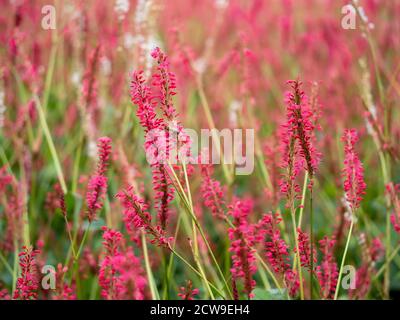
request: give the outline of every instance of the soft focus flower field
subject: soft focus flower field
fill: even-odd
[[[251,0],[178,0],[48,1],[0,0],[0,299],[392,299],[400,292],[400,120],[400,1],[368,0],[350,1],[332,0]],[[197,157],[185,129],[254,129],[254,170],[249,175],[238,175],[233,164],[196,164],[186,161]],[[170,138],[171,126],[179,138],[176,147],[182,149],[173,163],[160,159],[174,151],[151,132],[156,130]],[[357,6],[355,30],[342,28],[342,7],[349,3]],[[55,13],[55,28],[44,28],[43,19]],[[156,155],[156,161],[149,162],[146,153]],[[221,147],[218,137],[210,139]]]

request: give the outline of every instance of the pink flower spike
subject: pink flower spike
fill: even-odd
[[[107,137],[102,137],[98,139],[98,145],[97,143],[98,148],[99,164],[98,162],[97,174],[100,175],[105,175],[106,172],[109,164],[109,161],[111,153],[111,142],[112,142],[111,138]]]
[[[250,204],[243,201],[236,200],[233,204],[229,206],[229,214],[234,218],[233,223],[235,227],[228,230],[230,241],[231,239],[231,246],[229,250],[232,254],[232,266],[231,270],[233,279],[243,279],[246,294],[249,298],[253,297],[252,291],[255,287],[256,283],[253,277],[257,270],[255,254],[255,250],[252,248],[255,244],[254,226],[248,223],[247,219],[252,207]]]
[[[88,211],[88,219],[90,222],[96,219],[96,215],[98,211],[102,209],[103,205],[103,200],[105,196],[107,189],[107,177],[105,176],[108,166],[110,156],[111,152],[111,139],[107,137],[103,137],[98,139],[98,152],[99,160],[97,168],[95,175],[90,178],[87,189],[86,200]]]
[[[276,275],[282,278],[288,289],[290,297],[294,297],[297,293],[300,283],[297,274],[291,269],[289,255],[289,247],[282,238],[278,224],[283,220],[279,215],[270,213],[263,216],[260,225],[266,237],[265,244],[265,255],[268,263],[271,265],[272,269]]]
[[[299,246],[300,260],[301,266],[307,268],[311,273],[311,266],[316,264],[317,260],[316,258],[317,256],[315,249],[314,248],[313,259],[313,263],[311,263],[311,251],[310,240],[309,235],[305,232],[303,232],[300,228],[297,230],[298,234],[298,242]]]
[[[320,247],[322,254],[322,262],[317,268],[316,272],[317,276],[320,286],[321,296],[325,299],[333,299],[336,289],[337,282],[338,276],[338,269],[337,264],[334,257],[334,253],[335,239],[333,238],[331,239],[326,236],[321,240],[319,241]]]
[[[212,174],[213,170],[212,165],[205,164],[201,166],[201,173],[203,178],[201,186],[201,190],[205,206],[210,209],[213,216],[224,219],[226,215],[224,211],[225,204],[224,197],[225,191],[220,182],[212,178]]]
[[[193,285],[191,280],[187,280],[186,282],[186,286],[184,287],[180,287],[180,291],[178,294],[178,296],[182,298],[184,300],[194,300],[194,297],[199,294],[199,289],[195,288],[193,288]]]
[[[133,193],[133,187],[129,187],[128,189],[121,192],[117,193],[116,197],[119,198],[124,208],[124,222],[127,230],[130,234],[133,239],[135,231],[141,229],[145,230],[147,234],[151,235],[152,237],[151,243],[155,243],[160,246],[168,248],[170,242],[174,239],[171,237],[167,237],[164,229],[159,225],[153,226],[151,216],[148,210],[148,205],[140,198]]]
[[[344,150],[345,154],[343,174],[344,179],[344,189],[346,196],[346,200],[349,204],[352,210],[356,210],[360,205],[361,200],[365,194],[366,186],[364,179],[364,172],[362,164],[357,153],[355,149],[355,145],[359,138],[356,129],[345,130],[345,131],[342,137],[342,140],[345,144]]]
[[[308,102],[308,99],[304,92],[301,88],[302,82],[298,80],[291,80],[286,82],[292,86],[293,92],[286,95],[286,101],[288,112],[288,123],[293,131],[295,137],[299,144],[299,154],[304,160],[306,165],[306,169],[308,172],[311,180],[315,172],[321,155],[315,149],[313,144],[315,124],[314,126],[315,117]]]
[[[286,121],[281,127],[280,131],[282,159],[281,167],[285,169],[286,171],[280,184],[281,192],[287,196],[288,200],[287,206],[290,207],[299,196],[300,188],[296,181],[296,179],[302,170],[306,170],[309,174],[310,180],[309,188],[312,188],[313,180],[321,155],[315,148],[315,123],[317,118],[316,111],[313,111],[304,92],[301,88],[302,83],[298,80],[291,80],[286,82],[292,86],[292,92],[285,93],[285,102],[287,111],[286,116]]]
[[[20,277],[17,280],[16,289],[13,296],[13,299],[28,300],[36,300],[38,296],[39,281],[37,273],[37,268],[36,263],[35,256],[39,254],[39,250],[33,250],[31,246],[30,248],[24,246],[22,251],[19,255],[21,271]]]

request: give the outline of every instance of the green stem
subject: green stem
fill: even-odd
[[[351,219],[351,223],[347,239],[346,244],[342,258],[341,264],[340,268],[334,297],[334,300],[337,300],[339,292],[342,275],[343,270],[346,257],[350,241],[354,224],[354,219],[356,218],[352,216]]]
[[[224,158],[223,151],[222,153],[220,141],[217,136],[215,123],[205,94],[202,79],[200,75],[196,78],[197,87],[201,103],[211,130],[213,143],[217,149],[218,154],[220,157]],[[224,175],[228,185],[231,185],[233,179],[223,158],[221,162]]]
[[[187,260],[171,247],[169,247],[169,248],[174,255],[175,255],[183,262],[194,272],[200,277],[206,281],[208,281],[208,280],[203,278],[202,274],[190,264]],[[215,286],[210,282],[209,283],[210,287],[211,287],[223,298],[224,298],[224,294]]]
[[[45,110],[47,110],[50,93],[51,84],[52,82],[57,52],[57,44],[55,40],[53,38],[52,45],[52,46],[50,54],[50,58],[45,81],[44,96],[44,106]]]
[[[70,244],[74,259],[76,258],[76,254],[74,246],[74,243],[71,232],[67,217],[65,216],[67,215],[62,215],[64,216],[64,220],[65,222],[68,235],[70,242]]]
[[[73,260],[73,270],[71,279],[71,283],[72,281],[73,276],[75,273],[76,279],[77,293],[79,292],[80,294],[80,286],[79,267],[79,263],[78,265],[80,255],[84,246],[84,244],[85,242],[90,229],[91,223],[90,221],[89,224],[86,230],[85,231],[78,250]]]
[[[34,97],[35,102],[39,115],[40,122],[46,138],[55,167],[60,184],[64,194],[68,193],[67,192],[67,188],[61,166],[56,149],[55,148],[54,143],[47,124],[44,112],[38,97],[35,94]]]
[[[303,212],[304,210],[305,198],[308,182],[308,171],[305,172],[303,187],[302,192],[301,206],[300,204],[300,206],[299,217],[297,226],[300,228],[301,228]]]
[[[271,288],[271,286],[267,277],[265,273],[263,272],[259,272],[260,276],[261,279],[263,283],[266,290],[270,290]],[[260,261],[258,259],[257,261],[257,265],[259,270],[261,269],[262,265]]]
[[[275,284],[278,290],[279,289],[282,293],[282,286],[274,275],[270,269],[266,264],[257,251],[256,254],[255,252],[256,257],[261,264],[267,272],[271,277]]]
[[[91,226],[91,222],[89,222],[89,224],[87,228],[84,233],[83,237],[78,250],[76,255],[76,259],[74,260],[78,260],[80,256],[82,250],[88,234]]]
[[[297,263],[296,262],[299,276],[300,288],[300,296],[301,300],[304,300],[304,294],[303,283],[302,270],[300,260],[300,256],[298,240],[296,225],[295,214],[294,207],[291,213],[293,229],[293,234],[295,242],[296,250],[296,255],[295,255]],[[296,267],[294,264],[294,268]]]
[[[400,245],[398,245],[392,252],[390,256],[385,260],[385,262],[379,270],[375,275],[373,278],[373,280],[376,280],[387,268],[390,263],[396,256],[399,253],[400,249]]]
[[[19,267],[18,260],[18,242],[16,241],[14,241],[14,259],[13,274],[12,289],[12,293],[14,293],[16,289],[17,276]]]
[[[71,192],[74,194],[76,192],[78,183],[79,173],[79,168],[82,150],[83,135],[84,134],[80,133],[78,138],[79,140],[79,144],[77,150],[76,156],[74,160],[73,170],[72,177],[72,183]]]
[[[386,264],[384,279],[384,291],[383,289],[386,298],[388,299],[390,294],[389,292],[390,286],[390,270],[391,242],[391,227],[392,227],[390,219],[389,208],[387,208],[386,223],[386,231],[385,229],[386,236],[386,240],[385,261],[385,266]]]
[[[154,300],[158,300],[160,299],[158,291],[155,283],[154,278],[150,265],[148,253],[146,240],[145,238],[145,234],[142,230],[142,239],[143,253],[145,262],[145,266],[148,279],[151,293],[153,301]]]
[[[167,273],[165,281],[164,294],[163,293],[164,299],[170,298],[169,297],[169,291],[170,279],[172,274],[172,270],[174,258],[174,255],[171,253],[170,255],[168,264],[167,269]],[[172,247],[175,249],[177,236],[179,232],[181,222],[182,218],[181,214],[179,214],[175,232],[174,239]]]
[[[204,279],[207,279],[203,266],[202,267],[199,251],[197,235],[196,226],[194,220],[192,220],[192,225],[193,247],[193,253],[194,259],[200,272],[202,273]],[[194,216],[194,212],[192,200],[190,187],[187,173],[185,159],[182,163],[184,174],[186,186],[190,208]],[[214,295],[209,285],[208,284],[209,280],[205,280],[204,282],[211,299],[215,299]]]
[[[229,294],[229,295],[233,300],[233,296],[229,286],[223,273],[218,263],[209,243],[201,226],[198,220],[190,206],[190,203],[182,186],[179,179],[170,163],[168,163],[170,169],[179,188],[180,193],[179,191],[178,193],[182,199],[189,214],[193,220],[196,226],[199,231],[201,236],[214,263],[222,279]]]

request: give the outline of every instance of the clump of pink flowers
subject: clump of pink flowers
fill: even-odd
[[[190,155],[190,141],[188,136],[183,132],[183,128],[177,116],[176,110],[173,104],[173,97],[176,93],[176,77],[174,73],[169,70],[169,64],[168,57],[157,47],[151,52],[151,56],[157,61],[157,70],[152,76],[151,86],[147,85],[142,71],[135,71],[132,76],[131,87],[131,92],[132,102],[138,106],[136,114],[145,131],[145,143],[144,147],[152,168],[153,186],[156,210],[161,226],[165,231],[170,213],[169,205],[174,197],[174,190],[170,178],[168,162],[175,163],[182,156],[186,157]],[[157,116],[157,109],[159,107],[162,117]]]
[[[122,240],[122,235],[120,232],[103,228],[104,233],[103,234],[103,245],[105,249],[105,255],[103,261],[101,262],[99,274],[99,282],[102,289],[101,294],[104,298],[108,299],[112,299],[116,297],[119,290],[117,281],[116,272],[115,268],[113,264],[113,259],[120,254],[118,248]]]
[[[320,286],[321,296],[325,299],[333,299],[335,292],[337,283],[338,275],[338,269],[337,264],[334,257],[335,239],[326,236],[321,240],[319,241],[320,249],[322,256],[322,261],[318,267],[316,272]]]
[[[264,245],[265,245],[265,254],[267,261],[276,275],[280,277],[287,286],[290,296],[295,296],[298,290],[300,283],[297,275],[291,268],[289,255],[290,251],[289,247],[281,235],[281,232],[278,225],[283,219],[277,214],[271,214],[273,213],[264,215],[264,216],[261,222],[266,238]]]
[[[145,288],[147,284],[147,281],[142,268],[138,257],[136,257],[131,247],[123,248],[125,246],[122,234],[117,231],[103,227],[103,237],[104,257],[100,264],[99,277],[99,283],[102,289],[101,294],[104,299],[128,299],[141,300],[145,298]]]
[[[278,225],[282,220],[279,215],[267,214],[263,218],[262,222],[265,228],[265,232],[267,238],[265,242],[265,252],[267,260],[272,267],[274,272],[278,274],[283,275],[290,268],[289,261],[289,247],[286,243],[281,237],[281,233]]]
[[[55,273],[56,281],[56,288],[52,294],[52,299],[55,300],[76,300],[77,298],[76,294],[75,293],[74,286],[70,286],[69,284],[64,281],[65,276],[68,271],[68,267],[64,266],[60,263],[57,265],[57,269]]]
[[[20,262],[19,263],[21,269],[21,273],[17,280],[16,289],[13,295],[13,299],[28,300],[35,300],[38,296],[39,280],[37,272],[38,272],[35,257],[39,254],[39,250],[35,250],[31,247],[24,246],[22,251],[19,255]]]

